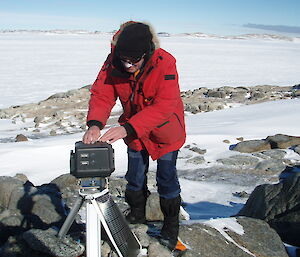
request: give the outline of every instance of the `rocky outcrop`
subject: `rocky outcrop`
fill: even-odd
[[[283,241],[293,245],[300,246],[300,173],[298,172],[291,176],[288,177],[277,184],[266,184],[257,186],[250,196],[246,204],[237,215],[251,217],[264,220],[269,223],[270,226],[277,231]]]
[[[78,186],[74,177],[69,174],[62,175],[49,183],[36,187],[22,175],[14,177],[0,177],[0,231],[1,238],[0,245],[0,256],[12,256],[35,257],[39,256],[48,257],[52,256],[65,257],[80,256],[84,251],[84,228],[81,224],[82,220],[78,216],[70,231],[72,237],[58,238],[57,232],[66,216],[65,210],[71,208],[77,195]],[[221,256],[225,257],[240,256],[265,256],[286,257],[284,246],[277,234],[263,221],[246,218],[227,218],[229,219],[214,220],[215,224],[210,222],[204,224],[200,223],[187,225],[181,224],[179,234],[189,249],[185,256]],[[155,225],[131,225],[132,230],[139,239],[141,244],[149,257],[159,256],[172,257],[172,253],[148,233],[154,227],[159,230],[161,223],[152,223]],[[127,206],[124,200],[124,187],[126,183],[124,178],[111,178],[110,186],[112,195],[121,210]],[[160,210],[158,193],[152,193],[147,201],[146,214],[148,220],[161,220],[163,216]],[[101,257],[115,256],[114,251],[106,241],[101,241]],[[236,222],[234,227],[239,226],[241,231],[237,231],[229,225]],[[258,239],[261,244],[256,244]],[[155,181],[150,178],[151,183]],[[218,224],[223,224],[221,228]]]
[[[250,153],[257,152],[265,150],[274,149],[284,149],[299,145],[300,145],[300,137],[292,136],[281,134],[277,134],[273,136],[269,136],[265,139],[257,140],[249,140],[237,143],[236,145],[231,145],[231,150],[237,151],[243,153]]]
[[[210,89],[203,87],[193,90],[186,91],[181,93],[181,95],[185,105],[185,110],[193,113],[214,111],[219,110],[237,105],[244,104],[252,104],[282,99],[289,99],[299,97],[298,91],[297,87],[282,87],[267,85],[261,85],[263,86],[247,87],[230,87],[228,86],[215,89]]]
[[[278,256],[286,257],[288,256],[280,239],[274,230],[272,230],[266,222],[259,220],[248,218],[237,218],[237,223],[241,225],[243,229],[242,233],[238,233],[225,223],[229,220],[224,221],[224,226],[215,228],[209,224],[196,224],[184,226],[181,226],[180,233],[179,235],[191,249],[186,253],[186,257],[198,257],[233,256],[245,257],[249,256],[272,257]]]
[[[266,141],[266,139],[254,140],[243,140],[243,141],[229,147],[229,148],[237,153],[228,157],[220,158],[212,162],[206,161],[206,153],[205,149],[201,149],[195,144],[185,146],[180,150],[178,158],[185,161],[189,166],[194,165],[194,169],[182,169],[178,170],[179,177],[192,180],[212,182],[230,183],[242,186],[252,185],[254,186],[270,182],[274,183],[279,181],[279,176],[288,169],[292,169],[296,166],[300,164],[300,157],[298,154],[297,150],[299,146],[293,146],[287,149],[271,149],[271,144]],[[288,146],[294,144],[299,137],[285,136],[289,141]],[[277,138],[277,135],[273,137]]]
[[[86,117],[90,95],[89,91],[91,86],[87,85],[79,89],[65,92],[57,93],[44,100],[37,103],[26,104],[19,106],[14,106],[0,110],[0,119],[11,119],[13,123],[21,123],[23,129],[22,133],[29,139],[41,138],[42,137],[81,132],[86,129]],[[181,93],[185,108],[185,111],[193,113],[206,112],[247,104],[251,104],[282,99],[290,99],[300,96],[296,93],[300,90],[296,87],[285,87],[269,86],[246,87],[223,87],[215,89],[202,88],[186,91]],[[119,112],[113,112],[107,125],[116,123]],[[14,141],[16,138],[2,139],[3,142]]]

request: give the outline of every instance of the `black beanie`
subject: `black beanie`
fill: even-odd
[[[152,33],[151,33],[148,25],[141,23],[134,23],[125,27],[121,33],[118,39],[116,46],[116,51],[118,55],[127,56],[125,57],[141,58],[144,53],[148,53],[150,50],[151,43],[152,39]]]

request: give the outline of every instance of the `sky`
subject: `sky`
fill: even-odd
[[[110,1],[86,0],[0,0],[0,30],[11,29],[81,29],[95,31],[109,32],[117,29],[121,23],[130,20],[148,21],[154,26],[157,32],[181,33],[186,32],[200,32],[224,35],[245,33],[250,32],[255,32],[256,28],[272,29],[276,31],[276,27],[280,26],[281,30],[277,31],[283,33],[282,28],[288,28],[292,27],[300,35],[300,20],[298,15],[300,8],[300,1],[296,0],[206,0],[165,1],[161,0],[143,1],[124,1],[120,0]],[[262,26],[272,26],[270,27],[260,27]],[[251,26],[243,26],[247,24]],[[287,32],[291,32],[289,28]]]

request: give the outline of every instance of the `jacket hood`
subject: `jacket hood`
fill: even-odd
[[[160,43],[156,33],[153,27],[149,23],[143,22],[131,21],[129,21],[122,24],[121,24],[120,28],[114,35],[111,42],[112,52],[116,46],[120,35],[124,29],[124,28],[133,23],[142,23],[148,26],[149,26],[150,31],[152,35],[152,42],[154,46],[154,50],[160,48]]]

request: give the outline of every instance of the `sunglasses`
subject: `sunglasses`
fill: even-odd
[[[142,55],[142,56],[138,58],[134,58],[130,57],[120,56],[120,59],[123,64],[126,68],[130,68],[130,67],[135,65],[142,60],[145,56],[145,54]]]

